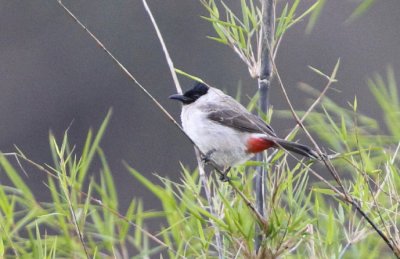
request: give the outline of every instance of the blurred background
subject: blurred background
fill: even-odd
[[[1,0],[0,5],[0,136],[0,151],[13,152],[15,144],[31,159],[40,163],[51,163],[48,141],[48,134],[50,130],[60,139],[65,129],[72,123],[69,133],[71,141],[80,151],[89,128],[98,128],[110,107],[114,108],[113,115],[102,144],[113,172],[120,195],[122,210],[133,197],[143,197],[145,209],[155,209],[159,206],[155,198],[137,183],[124,168],[122,161],[155,180],[154,173],[178,180],[180,173],[180,163],[195,168],[195,159],[192,145],[159,111],[95,43],[60,7],[56,1],[11,1]],[[367,115],[378,117],[373,99],[364,81],[375,72],[385,73],[387,65],[392,65],[396,73],[400,67],[400,0],[379,1],[364,15],[350,24],[344,22],[352,12],[359,1],[328,1],[311,35],[305,35],[305,23],[293,27],[286,35],[280,47],[276,62],[282,78],[296,109],[307,109],[310,97],[297,88],[300,81],[322,90],[326,81],[307,68],[308,64],[329,74],[339,57],[341,65],[338,75],[339,82],[333,86],[340,91],[329,91],[328,96],[345,106],[357,95],[359,110]],[[180,106],[167,98],[175,90],[161,47],[140,0],[120,1],[68,1],[64,2],[154,96],[179,120]],[[250,78],[247,69],[230,49],[206,38],[207,35],[214,35],[210,25],[199,16],[206,13],[198,1],[176,0],[150,0],[149,4],[158,23],[176,67],[201,78],[215,87],[221,88],[234,96],[241,85],[243,93],[242,101],[245,105],[256,90],[256,81]],[[28,168],[29,180],[38,196],[45,200],[47,187],[43,183],[44,173]],[[273,82],[270,101],[274,108],[280,110],[288,108],[277,83]],[[282,137],[294,126],[294,121],[273,117],[272,125]],[[181,82],[186,89],[192,86],[192,82],[184,78]],[[92,175],[98,175],[98,169],[92,168]],[[309,6],[314,2],[305,0],[303,4]],[[0,181],[7,181],[0,171]]]

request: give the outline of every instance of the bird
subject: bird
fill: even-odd
[[[237,101],[217,88],[212,87],[201,82],[197,82],[194,86],[183,94],[173,94],[168,98],[179,101],[183,104],[181,114],[182,127],[184,131],[201,152],[203,161],[211,163],[219,168],[218,170],[221,174],[221,180],[229,180],[226,176],[232,166],[241,164],[252,158],[255,154],[271,148],[282,148],[288,151],[296,153],[308,158],[315,159],[320,159],[320,155],[313,149],[305,145],[285,140],[277,136],[272,127],[258,116],[250,112]]]

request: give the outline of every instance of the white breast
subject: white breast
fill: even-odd
[[[208,94],[200,98],[195,102],[191,104],[183,106],[181,117],[183,128],[188,135],[196,144],[203,154],[208,154],[210,159],[216,163],[220,167],[225,168],[242,163],[250,159],[253,155],[246,152],[246,143],[250,134],[237,131],[231,128],[223,126],[208,119],[206,112],[199,108],[209,98],[216,98]]]

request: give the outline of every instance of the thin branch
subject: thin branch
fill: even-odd
[[[79,191],[80,194],[87,198],[92,202],[97,205],[110,212],[114,215],[128,223],[129,225],[138,229],[147,236],[155,242],[166,248],[172,252],[176,254],[176,251],[170,247],[161,240],[146,230],[142,228],[138,225],[128,219],[117,211],[103,204],[101,200],[94,198],[85,192],[81,191]],[[38,169],[39,171],[43,172],[48,176],[54,179],[59,180],[58,176],[53,173],[52,172],[41,165],[26,157],[25,156],[18,153],[8,153],[6,154],[2,154],[4,155],[17,157]],[[22,167],[21,170],[25,170],[22,166],[22,164],[19,164],[20,167]]]
[[[324,96],[325,96],[327,92],[330,88],[332,84],[336,82],[336,80],[335,78],[331,76],[332,77],[326,77],[328,81],[324,88],[320,93],[318,97],[316,98],[312,104],[307,110],[304,114],[299,121],[300,121],[302,124],[305,120],[309,115],[321,101]],[[292,129],[286,136],[285,139],[287,140],[300,126],[299,122],[298,124],[297,122],[296,124]],[[270,158],[266,161],[268,162],[279,150],[277,149],[273,151],[273,153],[268,157]]]
[[[295,111],[288,95],[285,88],[281,78],[277,70],[274,61],[273,66],[281,89],[289,106],[291,112],[293,116],[298,124],[304,131],[307,136],[313,144],[317,151],[321,156],[322,161],[339,186],[341,190],[342,195],[344,196],[343,201],[344,201],[352,205],[356,210],[370,225],[385,242],[392,251],[396,257],[400,258],[400,251],[395,247],[394,247],[392,243],[388,238],[362,209],[357,202],[346,190],[340,177],[335,168],[327,157],[322,153],[321,149],[304,125],[300,120]]]
[[[86,257],[87,258],[89,259],[90,257],[88,252],[87,247],[84,240],[83,234],[78,224],[78,222],[73,206],[69,196],[69,192],[67,191],[67,187],[65,187],[64,192],[64,194],[67,200],[69,209],[72,217],[72,221],[75,228],[76,233],[78,236],[81,244],[84,250]]]
[[[229,183],[232,187],[242,198],[246,203],[248,207],[252,210],[260,222],[264,224],[264,227],[268,224],[261,214],[257,211],[253,205],[241,191],[229,180],[228,181]],[[197,154],[197,161],[201,161],[200,155],[203,155],[198,148],[196,144],[192,141],[192,142],[199,152],[201,154]],[[145,5],[147,6],[146,10],[149,14],[152,18],[152,16],[151,12],[146,3],[146,0],[142,0]],[[172,62],[168,63],[170,67],[170,69],[174,75],[175,71]],[[152,20],[153,26],[154,26],[157,31],[158,27],[153,18]],[[199,162],[199,168],[203,167],[202,168],[201,170],[205,170],[204,169],[203,163]],[[211,160],[211,165],[213,165],[214,169],[219,170],[212,162]],[[161,44],[165,45],[163,42],[162,37],[159,37],[159,39],[162,43]],[[164,55],[169,56],[167,53]],[[160,33],[159,36],[161,35]]]
[[[69,189],[68,182],[66,179],[67,175],[66,164],[66,160],[64,160],[64,157],[60,157],[60,163],[61,167],[60,171],[56,171],[57,175],[57,178],[60,183],[61,188],[67,202],[68,208],[70,212],[72,219],[72,223],[75,229],[75,231],[77,235],[85,253],[86,257],[86,258],[90,258],[88,250],[86,244],[84,240],[83,234],[79,226],[75,211],[72,202],[71,202]]]
[[[395,243],[390,233],[390,231],[386,223],[383,218],[382,214],[379,207],[375,196],[372,189],[369,179],[365,170],[366,167],[364,161],[362,154],[363,153],[360,153],[361,171],[361,175],[363,176],[365,183],[368,187],[368,189],[372,197],[373,202],[376,208],[377,213],[385,229],[389,239],[394,243]],[[355,126],[355,135],[357,147],[358,150],[362,150],[361,149],[358,136],[357,123],[357,116],[355,119],[356,128]]]
[[[262,228],[267,232],[266,230],[268,229],[268,222],[257,210],[253,205],[249,199],[245,196],[243,192],[239,190],[237,186],[228,178],[228,182],[229,182],[231,186],[240,197],[244,200],[246,204],[253,213],[257,218],[260,224],[262,224]]]
[[[168,119],[186,135],[179,123],[175,120],[161,104],[152,96],[150,92],[139,83],[136,79],[127,69],[104,45],[78,18],[63,4],[61,0],[57,0],[60,5],[66,12],[70,17],[74,19],[77,24],[88,33],[91,38],[95,40],[95,41],[101,49],[103,49],[106,53],[123,72],[138,86],[141,91],[145,93],[148,98],[153,101],[156,105]],[[187,136],[189,140],[193,143],[193,141]]]
[[[161,33],[152,13],[148,5],[146,0],[142,0],[143,4],[151,20],[153,26],[157,34],[159,41],[162,46],[163,51],[167,60],[168,65],[176,87],[177,91],[181,94],[182,90],[178,79],[176,74],[174,65],[170,56],[168,50],[164,41]],[[210,209],[210,213],[215,216],[215,211],[213,205],[211,194],[209,189],[209,185],[208,180],[206,176],[204,167],[204,163],[202,163],[201,155],[200,151],[195,144],[195,152],[198,165],[198,168],[203,187],[205,191],[206,197],[209,203]],[[218,256],[221,259],[223,258],[223,254],[222,241],[219,229],[215,224],[213,220],[210,221],[215,230],[215,236],[217,248]]]
[[[104,45],[76,16],[63,4],[61,0],[57,0],[60,5],[66,12],[86,33],[88,33],[91,38],[95,40],[99,47],[105,51],[105,52],[122,71],[143,91],[150,100],[156,104],[156,105],[161,111],[187,138],[196,147],[198,146],[194,142],[185,132],[180,125],[172,116],[157,100],[157,99],[152,96],[150,92],[145,89],[135,78]],[[266,221],[256,210],[253,205],[241,191],[230,181],[228,182],[232,187],[242,198],[246,204],[256,217],[262,224],[267,225]],[[217,167],[213,166],[215,170],[220,171]]]
[[[173,62],[170,56],[167,48],[160,31],[155,20],[149,7],[146,0],[142,1],[147,12],[150,18],[154,28],[155,29],[164,53],[174,82],[176,88],[178,93],[182,95],[182,89],[181,87],[175,71],[175,66],[174,68]]]
[[[204,169],[204,164],[201,159],[200,151],[196,148],[195,147],[196,158],[197,160],[200,179],[201,180],[209,206],[209,211],[213,216],[217,216],[213,204],[212,197],[210,189],[209,182]],[[224,259],[223,252],[222,240],[221,235],[219,229],[213,220],[211,220],[211,224],[214,229],[215,233],[216,245],[219,259]]]

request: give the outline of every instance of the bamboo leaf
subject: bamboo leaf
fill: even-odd
[[[398,109],[399,107],[399,102],[397,85],[396,80],[394,73],[393,67],[392,66],[388,66],[387,69],[387,82],[388,88],[393,106]]]
[[[4,247],[3,239],[0,237],[0,257],[3,257],[4,255],[5,250]]]
[[[287,23],[291,22],[293,20],[294,16],[295,13],[300,2],[300,0],[295,0],[293,4],[288,13],[287,18]]]
[[[227,42],[226,37],[225,39],[221,38],[214,37],[210,36],[206,36],[208,39],[213,40],[219,43],[226,45],[228,44],[228,40]]]
[[[0,165],[3,167],[4,171],[7,175],[16,188],[20,190],[22,194],[29,202],[34,202],[35,204],[35,199],[33,194],[30,189],[25,183],[19,175],[19,174],[3,155],[0,154]]]
[[[111,117],[112,113],[112,109],[109,109],[109,110],[98,131],[87,153],[87,157],[84,158],[82,162],[82,166],[79,171],[79,183],[82,183],[86,175],[90,165],[97,150],[99,146],[101,140],[104,135],[106,129]]]
[[[328,217],[327,228],[326,237],[326,241],[328,245],[330,245],[334,242],[335,232],[335,223],[334,214],[331,208],[329,210]]]
[[[189,78],[193,80],[198,82],[205,83],[201,78],[197,77],[185,72],[182,70],[175,68],[175,72],[179,74]]]
[[[137,204],[136,209],[136,217],[135,224],[141,227],[143,224],[143,205],[141,201],[140,200]],[[134,239],[136,243],[135,244],[138,248],[140,245],[141,240],[142,242],[142,233],[141,228],[135,228]]]
[[[248,12],[248,8],[246,2],[246,0],[241,0],[241,8],[243,20],[244,28],[247,30],[245,31],[250,31],[249,20]]]
[[[147,188],[155,195],[162,200],[166,199],[166,193],[164,190],[164,189],[148,180],[146,177],[142,176],[139,172],[125,164],[126,167],[131,174],[141,183]]]
[[[115,183],[111,173],[111,170],[109,166],[105,156],[104,153],[100,147],[97,150],[99,156],[102,164],[104,179],[105,177],[105,182],[107,189],[107,193],[109,197],[112,202],[113,203],[109,205],[114,209],[117,209],[118,205],[118,196],[117,192],[115,188]]]
[[[316,5],[311,15],[307,25],[306,28],[306,33],[311,33],[311,32],[315,26],[316,23],[326,2],[326,0],[318,0]]]
[[[278,23],[276,27],[275,37],[277,38],[283,35],[285,28],[286,30],[285,26],[287,17],[288,5],[287,3],[286,3],[279,18],[277,19],[278,21]]]
[[[319,75],[329,80],[330,78],[329,76],[325,74],[321,71],[316,68],[312,67],[313,66],[308,66],[309,70],[310,69]]]
[[[352,22],[353,21],[359,17],[363,14],[370,8],[372,7],[372,6],[375,2],[375,0],[363,0],[357,7],[346,21],[346,23]]]

